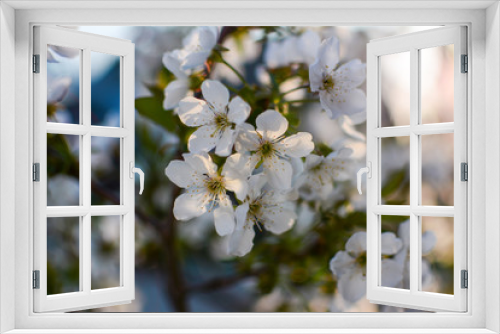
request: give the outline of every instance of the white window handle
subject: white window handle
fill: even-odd
[[[144,187],[144,173],[140,168],[134,167],[134,163],[132,162],[130,162],[129,167],[130,175],[129,175],[131,179],[134,179],[134,173],[135,173],[139,174],[140,180],[140,186],[139,195],[143,195],[142,194]]]
[[[361,185],[361,178],[363,174],[367,173],[367,178],[371,178],[372,175],[371,170],[371,162],[367,162],[367,167],[361,168],[357,173],[357,187],[359,194],[362,194]]]

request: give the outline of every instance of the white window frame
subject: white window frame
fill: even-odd
[[[436,1],[428,2],[346,1],[318,2],[314,1],[196,2],[151,2],[75,1],[71,2],[31,1],[5,1],[0,4],[0,68],[2,72],[0,79],[0,210],[0,294],[0,331],[18,333],[58,332],[71,333],[84,328],[86,333],[102,333],[114,329],[118,332],[139,333],[154,332],[181,332],[180,328],[221,333],[248,332],[302,333],[307,332],[335,333],[348,331],[352,333],[414,333],[417,327],[421,333],[492,333],[500,331],[500,288],[499,283],[500,203],[500,138],[499,134],[500,84],[500,13],[497,1]],[[136,314],[33,314],[33,292],[31,288],[32,250],[32,184],[31,179],[32,105],[26,97],[32,94],[31,58],[32,27],[37,24],[96,25],[311,25],[419,25],[464,24],[468,26],[470,68],[468,100],[468,130],[471,135],[468,143],[470,158],[469,218],[468,266],[469,270],[468,312],[425,314],[412,313],[384,314]],[[43,10],[43,8],[63,8],[59,10]],[[120,5],[135,9],[119,9]]]

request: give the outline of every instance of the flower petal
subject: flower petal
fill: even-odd
[[[229,92],[227,88],[223,84],[218,81],[212,80],[205,80],[202,85],[201,88],[203,95],[204,99],[219,112],[225,112],[227,106],[229,101]]]
[[[217,170],[217,166],[206,152],[202,152],[198,153],[187,153],[182,155],[184,159],[195,171],[201,174],[214,175]]]
[[[242,124],[248,117],[250,113],[251,109],[250,105],[238,96],[234,97],[229,104],[228,119],[229,121],[238,125]]]
[[[256,199],[262,195],[262,189],[266,184],[268,179],[266,175],[262,173],[254,175],[253,175],[249,177],[248,184],[248,195],[250,200],[252,201]]]
[[[354,303],[361,299],[366,293],[366,277],[364,273],[362,268],[355,267],[353,270],[348,270],[345,274],[341,276],[338,282],[338,288],[339,292],[345,300],[351,303]]]
[[[304,62],[310,64],[314,62],[321,44],[321,39],[319,35],[315,32],[311,30],[307,30],[300,36],[297,42],[297,46],[298,50],[301,54]]]
[[[204,192],[196,194],[185,193],[176,198],[174,202],[174,206],[173,211],[174,215],[177,220],[188,220],[193,218],[198,217],[205,213],[207,210],[204,200],[205,193]],[[173,221],[168,223],[174,223]]]
[[[217,141],[215,153],[219,156],[220,156],[224,157],[229,155],[232,151],[235,139],[236,139],[236,133],[235,131],[228,128],[223,131],[221,136]]]
[[[291,229],[296,220],[297,216],[295,212],[282,206],[276,206],[272,208],[261,209],[264,211],[262,215],[262,219],[265,229],[273,233],[278,235],[283,233]]]
[[[352,268],[355,264],[355,259],[348,254],[347,252],[343,251],[338,251],[335,255],[330,261],[329,267],[333,274],[334,275],[338,278],[340,277]]]
[[[275,156],[270,158],[265,159],[264,164],[263,162],[264,171],[267,176],[269,180],[269,184],[276,189],[286,190],[291,188],[291,184],[293,171],[291,166],[289,162],[283,159],[279,159],[279,158]]]
[[[358,87],[360,85],[365,81],[366,77],[366,64],[362,63],[360,59],[354,59],[340,66],[335,72],[341,75],[344,81],[348,82],[350,88]]]
[[[422,234],[422,255],[426,255],[430,253],[434,247],[436,243],[436,237],[433,231],[427,231]]]
[[[278,112],[274,110],[269,109],[259,115],[256,120],[257,130],[264,138],[271,139],[275,139],[279,137],[284,134],[288,127],[288,121]]]
[[[403,278],[403,267],[395,261],[390,259],[382,259],[381,263],[382,269],[381,281],[381,285],[385,287],[394,287],[398,286],[401,282]]]
[[[186,70],[195,69],[202,66],[210,55],[211,54],[211,50],[204,50],[202,51],[195,51],[188,53],[183,63],[181,69]]]
[[[253,247],[253,240],[255,236],[255,232],[252,226],[251,228],[247,228],[240,230],[234,231],[230,238],[228,247],[229,254],[241,257],[249,253]]]
[[[162,58],[163,65],[171,72],[175,75],[176,78],[186,79],[188,76],[185,71],[181,69],[182,62],[183,62],[187,54],[185,50],[178,49],[165,53]]]
[[[247,179],[251,174],[255,166],[250,155],[246,154],[236,153],[227,158],[222,171],[222,175],[229,178],[238,178]]]
[[[242,200],[246,197],[248,190],[248,184],[245,179],[237,178],[231,178],[225,177],[225,186],[227,190],[233,191],[238,199]]]
[[[47,103],[54,103],[62,101],[67,94],[72,81],[70,77],[59,77],[49,82],[47,96]]]
[[[180,120],[186,125],[191,127],[195,127],[208,124],[212,122],[214,118],[213,113],[209,111],[205,101],[197,99],[193,97],[186,97],[179,102],[179,110],[178,112]]]
[[[221,236],[225,236],[233,233],[235,226],[235,220],[233,207],[230,200],[227,197],[227,199],[220,201],[218,208],[214,210],[214,221],[216,232]]]
[[[398,238],[397,238],[395,234],[391,232],[384,232],[381,236],[381,254],[386,255],[393,255],[397,253],[402,247],[403,246],[403,242]]]
[[[194,133],[192,133],[189,139],[188,146],[189,150],[194,153],[203,152],[207,152],[214,148],[218,141],[218,131],[214,125],[203,125],[197,129]]]
[[[358,255],[359,254],[366,252],[367,243],[366,236],[366,232],[362,231],[361,232],[357,232],[351,236],[349,240],[347,241],[345,249],[350,253]]]
[[[259,136],[250,124],[245,123],[240,127],[241,129],[236,140],[236,148],[240,151],[255,151],[259,148],[260,144]]]
[[[305,132],[300,132],[284,139],[279,143],[279,147],[282,148],[281,152],[290,157],[297,158],[304,157],[311,153],[314,149],[314,144],[312,140],[312,134]]]
[[[165,97],[163,103],[163,108],[167,110],[175,108],[183,98],[185,98],[189,90],[189,84],[187,80],[180,79],[172,81],[168,84],[164,91],[164,95]]]
[[[247,214],[249,210],[249,206],[248,202],[245,202],[237,207],[235,211],[236,223],[236,228],[237,230],[241,230],[246,227]]]
[[[194,183],[194,177],[196,173],[190,165],[183,161],[177,160],[172,160],[168,165],[165,171],[166,176],[175,184],[179,187],[186,188]]]
[[[322,42],[319,48],[315,64],[318,63],[322,69],[322,70],[326,72],[330,72],[334,70],[338,64],[339,60],[339,41],[334,35]]]

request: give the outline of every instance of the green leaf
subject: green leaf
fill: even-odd
[[[171,132],[175,131],[176,125],[178,121],[172,110],[167,110],[163,109],[162,101],[160,99],[153,97],[143,97],[135,99],[135,107],[139,113],[143,116],[147,118]]]

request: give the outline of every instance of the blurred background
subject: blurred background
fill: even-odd
[[[174,221],[171,207],[178,191],[164,174],[165,166],[181,152],[187,152],[186,142],[188,134],[173,110],[163,110],[163,89],[176,78],[162,64],[163,53],[182,48],[182,41],[195,27],[143,27],[84,26],[73,28],[86,32],[131,40],[135,44],[136,144],[136,165],[146,173],[143,196],[136,195],[136,299],[130,304],[91,310],[97,312],[398,312],[410,310],[370,304],[364,297],[354,302],[345,300],[338,290],[336,278],[329,269],[329,260],[341,250],[354,232],[366,230],[365,197],[356,192],[355,174],[365,163],[365,123],[356,124],[328,118],[317,101],[294,104],[288,111],[296,120],[297,128],[312,133],[317,148],[331,152],[340,141],[353,149],[350,180],[336,183],[333,192],[320,202],[299,202],[297,208],[298,218],[294,227],[283,235],[258,234],[253,251],[241,258],[229,257],[225,250],[227,240],[216,235],[210,214],[185,222]],[[309,29],[315,31],[323,39],[336,35],[339,39],[341,61],[357,58],[366,63],[366,44],[373,39],[429,29],[435,27],[231,27],[220,41],[225,48],[224,59],[236,69],[255,90],[269,84],[269,73],[279,80],[280,90],[287,91],[302,84],[301,67],[274,68],[265,60],[268,42]],[[54,46],[49,48],[47,121],[79,124],[80,120],[79,100],[80,56],[78,50]],[[453,122],[453,47],[446,46],[422,51],[422,123]],[[49,218],[48,223],[48,294],[78,291],[79,249],[78,218]],[[48,172],[48,205],[79,205],[79,136],[49,134],[47,138]],[[453,134],[422,136],[422,205],[453,205]],[[120,57],[92,52],[91,125],[120,126]],[[422,220],[422,232],[435,237],[434,245],[423,257],[422,267],[426,267],[423,290],[453,294],[453,219],[428,217]],[[381,57],[382,103],[381,126],[409,125],[409,55],[398,54]],[[119,286],[119,217],[92,217],[92,289]],[[119,204],[120,139],[93,137],[92,142],[92,205]],[[409,138],[382,138],[382,203],[400,205],[409,203]],[[210,77],[237,88],[242,84],[232,70],[218,64],[210,71]],[[382,218],[382,230],[398,233],[398,226],[409,218],[392,216]],[[305,100],[308,93],[302,89],[287,95],[290,100]]]

